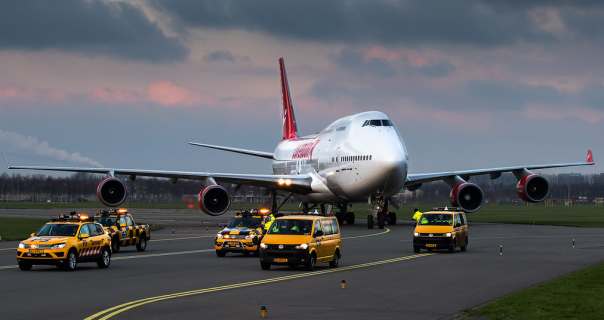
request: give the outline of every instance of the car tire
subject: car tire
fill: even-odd
[[[220,250],[216,250],[216,253],[217,257],[225,257],[226,253],[226,252]]]
[[[62,267],[66,271],[74,271],[77,267],[77,254],[76,250],[72,249],[68,252],[68,253]]]
[[[261,265],[261,269],[264,270],[269,270],[271,267],[271,263],[260,262],[262,263],[260,263]]]
[[[414,249],[414,253],[420,253],[421,248],[418,246],[414,246],[413,249]]]
[[[466,252],[467,251],[468,239],[466,238],[464,245],[465,246],[461,246],[460,249],[462,252]]]
[[[253,252],[253,256],[255,257],[259,257],[259,250],[257,250]]]
[[[113,238],[115,239],[112,239],[111,247],[112,249],[112,253],[116,253],[120,251],[120,245],[119,241],[117,237]]]
[[[101,259],[98,261],[97,262],[97,266],[100,268],[108,268],[110,264],[111,260],[111,255],[110,251],[106,248],[104,248],[101,255]]]
[[[337,251],[334,255],[333,260],[329,262],[329,266],[332,268],[337,268],[339,264],[339,254]]]
[[[380,229],[384,229],[385,224],[386,216],[385,214],[379,214],[378,217],[378,228]]]
[[[368,215],[367,218],[367,228],[369,229],[373,229],[374,225],[373,220],[373,215]]]
[[[32,269],[32,263],[23,261],[18,261],[18,265],[20,270],[24,271],[28,271]]]
[[[314,254],[315,253],[311,254],[307,263],[306,264],[306,270],[309,271],[314,271],[315,269],[316,262],[316,258]]]
[[[452,244],[450,249],[449,247],[449,253],[455,253],[456,243],[456,239],[453,239],[453,243]]]
[[[355,218],[354,212],[348,212],[346,215],[346,223],[349,225],[354,225],[356,216]]]
[[[388,224],[391,225],[395,225],[397,219],[396,214],[395,212],[392,212],[388,213]]]
[[[139,243],[136,245],[137,251],[145,251],[147,245],[147,241],[146,237],[141,237]]]

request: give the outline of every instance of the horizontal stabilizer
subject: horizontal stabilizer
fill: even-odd
[[[259,157],[270,159],[273,159],[273,153],[267,152],[250,150],[244,149],[234,148],[219,146],[205,144],[190,142],[188,143],[192,145],[220,150],[238,153],[254,156]]]

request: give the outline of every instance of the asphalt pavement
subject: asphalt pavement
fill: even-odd
[[[258,258],[233,253],[219,259],[214,253],[213,242],[215,233],[233,214],[210,218],[196,210],[154,210],[132,209],[132,213],[138,223],[151,223],[163,226],[162,230],[154,232],[145,252],[137,252],[135,247],[128,247],[113,255],[109,269],[98,269],[95,263],[80,264],[75,272],[66,272],[51,266],[35,266],[28,272],[20,271],[16,265],[15,249],[19,242],[0,241],[0,300],[2,305],[0,319],[138,319],[261,318],[261,306],[267,309],[266,318],[366,319],[372,317],[383,319],[444,319],[476,306],[604,261],[604,229],[469,223],[469,251],[455,253],[439,252],[414,254],[411,241],[413,229],[411,223],[402,221],[385,229],[368,229],[360,218],[354,226],[342,226],[343,255],[338,268],[330,268],[328,264],[319,264],[315,272],[275,265],[268,271],[261,270]],[[59,214],[59,210],[5,210],[0,210],[0,216],[45,217]],[[77,210],[92,214],[92,209]]]

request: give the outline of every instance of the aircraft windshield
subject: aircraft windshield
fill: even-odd
[[[450,214],[423,214],[420,219],[419,224],[420,225],[446,226],[451,226],[452,224],[453,216]]]
[[[117,224],[117,217],[99,216],[101,217],[96,217],[95,216],[94,221],[100,224],[104,227],[116,226]]]
[[[366,120],[363,125],[363,127],[368,126],[393,126],[392,122],[389,120]]]
[[[39,236],[75,236],[78,229],[79,225],[69,224],[46,224],[34,235]]]
[[[284,219],[280,219],[274,221],[268,233],[269,234],[299,235],[310,235],[312,231],[312,220]]]
[[[227,225],[228,228],[239,228],[243,227],[248,228],[259,228],[262,222],[262,218],[247,217],[245,216],[243,217],[236,217],[230,220],[230,221]]]

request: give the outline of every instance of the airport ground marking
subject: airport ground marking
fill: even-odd
[[[17,265],[9,265],[7,266],[0,266],[0,269],[9,269],[16,268],[19,266]]]
[[[126,303],[104,310],[84,319],[85,320],[106,320],[118,314],[143,305],[160,301],[165,300],[201,294],[227,290],[247,287],[284,281],[339,272],[358,269],[368,267],[381,265],[434,255],[434,253],[426,253],[422,254],[417,254],[396,258],[364,263],[350,266],[311,272],[307,272],[280,277],[222,286],[210,288],[189,291],[159,296],[147,298]]]
[[[16,248],[2,248],[4,249],[0,249],[0,251],[7,250],[16,250]]]
[[[359,236],[347,237],[342,238],[342,240],[346,239],[350,239],[366,237],[375,236],[383,234],[390,232],[390,229],[385,227],[386,231],[374,234],[364,235]]]
[[[191,239],[202,238],[215,237],[215,235],[207,235],[203,236],[185,237],[179,238],[175,238],[157,239],[156,239],[149,240],[154,242],[161,241],[167,241],[178,240]]]
[[[215,251],[215,249],[203,249],[199,250],[195,250],[187,251],[175,252],[161,253],[155,254],[135,255],[127,256],[112,258],[112,260],[123,260],[130,259],[145,258],[152,257],[165,256],[178,255],[195,253],[206,252]]]

